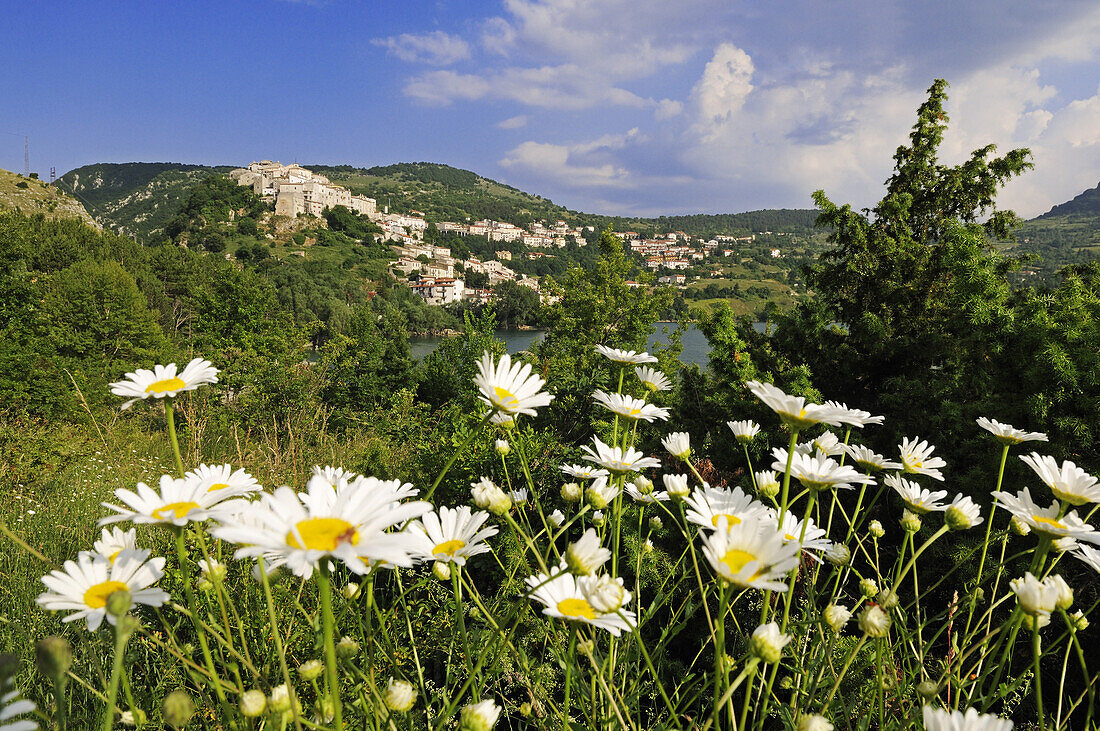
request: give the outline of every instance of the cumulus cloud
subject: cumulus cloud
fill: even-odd
[[[684,106],[682,102],[668,99],[661,99],[656,105],[654,112],[654,117],[659,120],[666,120],[680,115],[683,111]]]
[[[751,82],[754,71],[753,61],[745,51],[728,42],[718,46],[711,59],[706,65],[702,76],[693,89],[692,95],[698,109],[698,128],[703,130],[705,135],[709,136],[718,130],[735,114],[740,110],[746,98],[755,88]]]
[[[503,167],[523,170],[536,173],[541,177],[582,187],[629,187],[634,184],[630,172],[607,155],[611,151],[620,150],[629,145],[644,142],[645,138],[636,127],[623,134],[608,134],[590,141],[566,144],[527,141],[512,149],[498,163]]]
[[[519,115],[503,120],[496,125],[498,128],[508,130],[521,128],[526,126],[528,122],[528,118],[527,115]]]
[[[470,57],[470,49],[468,43],[459,37],[437,30],[422,35],[406,34],[372,40],[372,44],[386,48],[392,55],[406,62],[421,63],[438,66],[447,66]]]

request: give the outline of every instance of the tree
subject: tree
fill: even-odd
[[[250,217],[242,217],[237,222],[236,228],[238,233],[245,236],[256,237],[259,232],[256,220]]]
[[[512,281],[503,281],[493,289],[493,296],[492,307],[502,328],[511,329],[534,324],[537,320],[540,306],[540,299],[538,293],[528,287],[520,285]]]

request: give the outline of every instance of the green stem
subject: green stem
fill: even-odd
[[[1035,693],[1040,731],[1045,731],[1045,719],[1043,707],[1041,675],[1040,674],[1040,660],[1041,656],[1040,639],[1038,624],[1038,617],[1034,617],[1034,623],[1032,640],[1033,658],[1033,662],[1036,692]]]
[[[116,624],[115,629],[115,644],[111,675],[109,681],[107,692],[107,705],[102,727],[103,731],[110,731],[114,726],[114,719],[118,689],[122,671],[125,649],[130,633],[125,627],[121,627]],[[118,622],[127,622],[127,617],[121,617]]]
[[[474,678],[474,670],[472,662],[471,651],[464,615],[459,574],[463,569],[456,564],[452,564],[451,574],[455,604],[456,622],[462,637],[464,661],[469,677]],[[471,685],[475,701],[480,701],[477,683]]]
[[[58,726],[58,731],[66,731],[67,727],[67,700],[65,695],[66,677],[64,673],[58,673],[53,678],[57,711],[56,712],[56,718]]]
[[[714,682],[712,720],[714,728],[720,728],[721,703],[725,682],[727,675],[725,659],[725,638],[724,627],[728,594],[728,585],[722,580],[717,616],[715,626],[715,677]]]
[[[992,530],[993,521],[996,511],[996,502],[994,502],[989,517],[975,584],[975,590],[972,595],[963,637],[968,637],[976,605],[977,595],[977,590],[980,586]],[[1005,467],[1010,445],[1005,444],[1002,451],[997,481],[995,491],[1000,491]]]
[[[180,479],[183,478],[185,474],[175,426],[174,413],[174,408],[172,399],[165,399],[164,406],[166,414],[168,433]]]
[[[343,730],[342,710],[335,652],[331,583],[327,568],[322,560],[318,573],[318,581],[322,618],[322,624],[328,686],[333,702],[335,728],[339,731]]]
[[[865,633],[850,653],[829,694],[822,709],[822,715],[827,716],[829,707],[837,691],[844,676],[850,667],[856,655],[868,638]]]

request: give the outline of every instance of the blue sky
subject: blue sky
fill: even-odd
[[[94,162],[159,161],[241,165],[260,158],[363,166],[423,160],[460,166],[583,211],[631,216],[810,206],[810,192],[821,187],[836,201],[868,206],[878,198],[896,146],[905,140],[925,90],[936,76],[949,80],[952,127],[942,149],[950,162],[991,141],[1004,150],[1023,145],[1033,149],[1037,169],[1011,184],[1002,199],[1023,215],[1033,216],[1100,182],[1100,5],[1094,1],[977,0],[969,2],[650,0],[531,0],[455,1],[261,0],[175,3],[146,1],[5,3],[0,56],[0,168],[22,171],[24,133],[30,136],[32,169],[45,175]]]

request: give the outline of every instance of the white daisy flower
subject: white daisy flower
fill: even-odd
[[[106,559],[113,564],[119,553],[126,549],[137,550],[136,539],[136,529],[132,528],[125,531],[117,527],[103,528],[101,532],[101,538],[93,543],[93,553]]]
[[[903,465],[899,462],[888,461],[885,457],[862,445],[853,445],[846,446],[846,451],[849,457],[862,469],[866,472],[871,472],[885,470],[903,470]]]
[[[622,350],[602,345],[595,345],[595,352],[605,357],[614,362],[624,365],[637,365],[657,362],[657,358],[645,352],[640,352]]]
[[[209,465],[203,464],[195,469],[186,473],[185,478],[194,480],[202,484],[208,492],[218,492],[223,499],[240,496],[260,491],[262,487],[257,480],[242,468],[234,471],[230,464],[216,465]]]
[[[32,701],[20,698],[21,691],[15,682],[15,672],[10,675],[0,676],[0,731],[35,731],[39,728],[38,723],[26,715],[35,713],[36,707]]]
[[[566,519],[565,515],[561,511],[560,509],[555,509],[548,517],[549,519],[555,526],[560,528],[564,523]]]
[[[491,550],[486,540],[498,533],[498,529],[492,526],[482,529],[483,524],[489,519],[489,513],[482,511],[472,512],[468,506],[461,506],[456,509],[443,506],[436,512],[429,512],[410,524],[409,532],[422,539],[422,546],[417,548],[413,555],[424,561],[444,561],[463,566],[468,558]]]
[[[704,485],[683,499],[687,509],[685,516],[688,521],[705,529],[716,530],[720,520],[725,520],[727,526],[732,527],[746,521],[762,521],[767,519],[768,508],[747,495],[739,488],[714,488],[708,485]]]
[[[1075,465],[1072,461],[1065,461],[1059,466],[1055,458],[1034,453],[1019,457],[1026,464],[1031,467],[1040,478],[1051,490],[1057,498],[1076,506],[1091,503],[1100,502],[1100,485],[1096,478]]]
[[[854,484],[875,484],[875,478],[859,473],[849,465],[842,465],[831,458],[819,453],[812,456],[802,454],[796,451],[791,462],[791,473],[803,486],[814,490],[837,489],[850,489]],[[779,455],[786,450],[777,449],[772,451],[777,458],[771,467],[776,470],[782,471],[786,469],[786,454]],[[782,463],[777,457],[783,456]]]
[[[626,493],[637,502],[648,504],[653,504],[657,502],[662,502],[670,500],[670,496],[667,492],[661,491],[655,491],[651,489],[647,492],[642,491],[635,483],[628,483],[625,489]]]
[[[194,390],[203,385],[217,383],[218,370],[208,361],[200,358],[195,358],[188,363],[182,371],[178,373],[176,364],[156,365],[153,370],[140,369],[127,373],[124,380],[109,384],[111,392],[116,395],[131,398],[120,407],[128,410],[136,401],[151,398],[175,397],[181,392]]]
[[[298,493],[303,503],[317,512],[325,512],[341,493],[349,491],[367,491],[387,496],[394,502],[418,496],[419,491],[409,483],[403,483],[399,480],[381,480],[372,476],[365,476],[338,468],[326,467],[320,470],[316,466],[308,483],[306,491]]]
[[[37,603],[46,610],[55,611],[74,610],[62,620],[66,622],[86,619],[88,631],[96,631],[105,617],[113,625],[117,619],[106,612],[107,597],[119,590],[128,590],[133,603],[157,607],[162,606],[170,597],[164,590],[150,587],[163,576],[164,557],[148,559],[150,551],[144,550],[123,549],[116,557],[114,562],[87,552],[82,552],[76,561],[66,561],[62,570],[55,570],[40,579],[48,590],[36,598]]]
[[[787,542],[774,528],[756,520],[743,521],[730,527],[725,517],[720,517],[716,531],[699,531],[703,544],[703,552],[719,577],[725,581],[742,587],[784,592],[788,588],[783,578],[799,564],[799,546],[794,542]]]
[[[925,705],[922,710],[925,731],[1012,731],[1014,723],[991,714],[982,714],[973,708],[968,708],[965,712],[956,710],[940,709]]]
[[[1025,488],[1014,496],[1004,491],[997,491],[992,494],[998,504],[1006,509],[1022,523],[1037,532],[1055,539],[1066,537],[1090,542],[1095,544],[1100,543],[1100,532],[1080,519],[1075,511],[1071,510],[1063,516],[1059,517],[1061,510],[1059,502],[1055,499],[1048,508],[1040,508],[1031,498],[1029,489]]]
[[[605,630],[617,637],[624,631],[631,631],[637,621],[634,612],[620,608],[616,613],[598,611],[588,602],[580,583],[584,578],[578,579],[563,569],[553,576],[541,573],[526,579],[526,583],[531,589],[531,597],[545,606],[542,614],[575,622],[585,623]],[[630,593],[624,590],[623,605],[627,604],[631,598]]]
[[[757,423],[751,420],[741,420],[739,421],[727,421],[726,424],[739,442],[749,442],[760,432],[761,428]]]
[[[528,502],[529,494],[527,488],[521,488],[516,489],[509,492],[509,496],[514,504],[519,507],[525,506]]]
[[[591,483],[585,491],[585,496],[588,503],[598,511],[608,506],[613,500],[619,496],[621,490],[617,483],[611,483],[607,477],[598,477]]]
[[[360,474],[340,467],[327,465],[323,466],[319,465],[315,465],[312,469],[311,479],[322,479],[335,488],[339,482],[350,482],[361,476]]]
[[[1031,441],[1048,441],[1048,437],[1045,433],[1024,431],[1007,424],[983,417],[978,417],[975,423],[992,434],[1003,445],[1013,445]]]
[[[894,474],[889,474],[884,479],[884,484],[894,489],[911,510],[918,515],[923,515],[933,511],[938,512],[945,511],[947,506],[939,502],[947,496],[947,490],[933,492],[923,488],[917,483]]]
[[[939,481],[945,480],[938,468],[945,467],[946,463],[942,458],[930,456],[935,448],[926,441],[922,441],[918,438],[905,438],[899,448],[904,471],[908,473],[927,475]]]
[[[771,496],[773,497],[779,493],[781,489],[781,484],[779,476],[777,472],[773,470],[766,470],[753,473],[755,486],[760,495],[767,497]]]
[[[491,406],[497,413],[505,413],[513,416],[519,414],[536,415],[535,409],[549,404],[554,397],[550,394],[540,391],[546,383],[540,376],[530,374],[533,366],[517,362],[513,365],[510,356],[506,352],[494,366],[492,355],[486,350],[477,364],[478,374],[473,380],[481,392],[480,399]]]
[[[477,483],[471,483],[471,496],[474,503],[477,507],[488,510],[497,515],[502,515],[510,510],[512,506],[511,495],[495,485],[491,480],[483,476]]]
[[[685,474],[663,474],[662,479],[666,491],[671,497],[684,498],[690,494],[690,490],[688,486],[688,476]]]
[[[837,456],[846,453],[846,445],[842,444],[836,434],[830,431],[827,431],[810,441],[809,444],[813,450],[826,456]]]
[[[1019,605],[1022,610],[1030,615],[1047,617],[1056,609],[1060,596],[1060,588],[1058,584],[1048,579],[1039,580],[1029,572],[1022,578],[1013,579],[1010,583],[1011,590],[1016,594]]]
[[[216,537],[241,545],[234,555],[238,558],[278,555],[283,557],[288,568],[301,578],[309,578],[322,559],[341,559],[354,573],[365,574],[369,569],[368,563],[405,567],[413,565],[419,539],[408,532],[386,532],[430,511],[431,504],[421,501],[399,503],[389,490],[354,489],[337,490],[322,482],[313,480],[305,500],[287,486],[279,487],[274,494],[264,493],[248,512],[248,520],[223,521],[213,532]]]
[[[169,524],[180,527],[190,522],[201,522],[213,517],[220,517],[241,509],[247,502],[242,499],[227,499],[229,490],[209,491],[208,485],[194,478],[180,479],[164,474],[160,480],[158,493],[144,483],[138,482],[136,492],[122,488],[115,491],[116,497],[128,507],[124,507],[104,502],[103,506],[114,510],[118,513],[99,520],[100,525],[123,521],[132,521],[138,524],[154,523]]]
[[[884,422],[885,417],[881,415],[876,416],[872,416],[870,412],[849,407],[845,404],[830,400],[827,400],[824,405],[835,410],[839,419],[843,424],[857,428],[861,428],[869,424],[880,425]]]
[[[502,709],[490,698],[477,703],[464,706],[460,713],[460,731],[491,731],[495,725]]]
[[[408,682],[390,677],[387,683],[383,698],[387,708],[391,711],[402,713],[409,711],[416,702],[417,693],[413,686]]]
[[[661,440],[662,446],[673,456],[684,461],[689,457],[691,452],[690,441],[690,435],[686,432],[673,432]]]
[[[512,429],[515,425],[515,420],[513,415],[499,411],[494,413],[490,417],[490,423],[504,429]]]
[[[584,459],[605,468],[614,474],[623,474],[661,466],[657,458],[646,457],[640,452],[629,446],[625,451],[617,446],[612,447],[604,443],[597,437],[593,437],[595,449],[585,445],[581,450],[586,453]]]
[[[832,542],[828,539],[826,531],[815,524],[812,518],[808,518],[804,536],[801,540],[801,549],[820,562],[820,558],[816,556],[811,552],[826,552],[833,546]],[[784,541],[789,542],[799,542],[803,532],[803,523],[792,512],[786,511],[780,530]],[[778,524],[778,516],[776,510],[767,507],[768,519],[774,523]]]
[[[783,650],[792,640],[792,636],[781,632],[777,623],[771,622],[757,627],[751,635],[749,645],[750,652],[755,656],[768,663],[777,663],[781,658]]]
[[[774,385],[755,381],[747,381],[746,385],[750,392],[776,413],[784,423],[794,430],[802,430],[819,423],[841,426],[840,413],[833,407],[809,403],[802,397],[790,396]]]
[[[615,414],[631,420],[644,420],[651,423],[656,419],[667,420],[669,415],[669,409],[658,407],[627,395],[611,394],[598,389],[593,395],[593,399]]]
[[[590,575],[598,571],[611,556],[611,552],[601,545],[599,536],[593,528],[589,528],[578,540],[570,543],[565,551],[564,562],[571,572],[578,575]]]
[[[1100,551],[1090,546],[1078,544],[1071,554],[1089,566],[1098,573],[1100,573]]]
[[[650,391],[666,391],[671,390],[672,386],[668,378],[662,373],[647,366],[639,366],[635,368],[635,372],[640,382]]]
[[[956,495],[951,504],[946,508],[945,521],[953,530],[962,530],[971,528],[983,522],[981,515],[980,507],[969,497],[964,497],[961,493]]]
[[[588,480],[603,476],[604,478],[610,474],[608,470],[591,466],[577,465],[562,465],[560,469],[564,473],[576,479]]]
[[[596,612],[611,613],[618,611],[631,596],[626,589],[622,578],[613,578],[606,574],[596,576],[585,576],[578,579],[577,584],[585,598]]]

